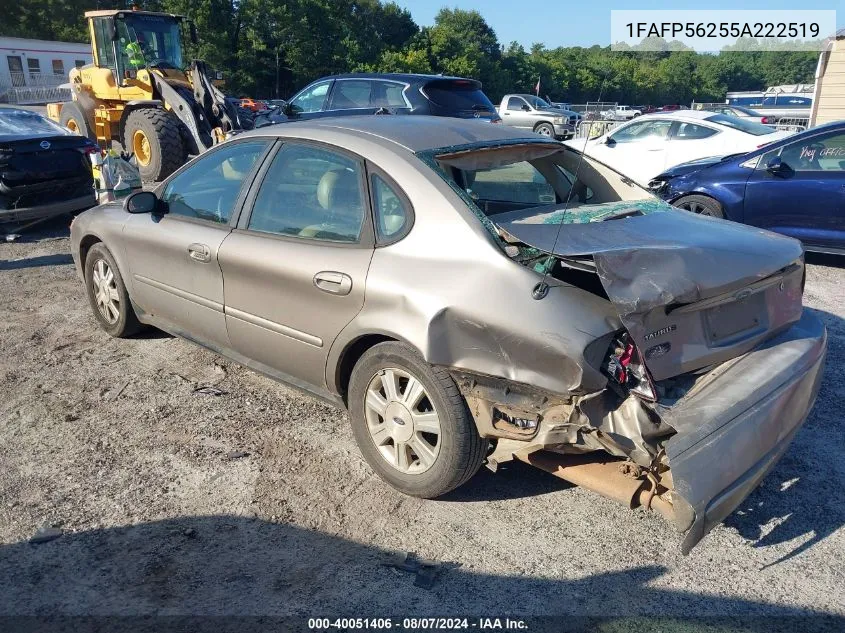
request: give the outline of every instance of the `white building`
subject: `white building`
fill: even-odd
[[[93,63],[90,44],[62,42],[10,37],[0,37],[0,101],[6,94],[6,100],[16,102],[32,101],[31,96],[38,94],[46,94],[45,89],[49,89],[68,82],[68,72],[73,68]]]
[[[816,74],[816,90],[814,104],[810,122],[811,127],[834,121],[845,120],[845,28],[837,32],[836,36],[828,39],[825,50],[821,53]]]

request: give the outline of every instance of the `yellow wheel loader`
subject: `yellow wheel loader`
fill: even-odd
[[[73,101],[48,104],[48,116],[73,131],[95,140],[104,149],[110,149],[115,140],[127,151],[135,154],[143,180],[160,181],[185,163],[189,155],[196,155],[225,139],[229,133],[252,127],[252,113],[238,107],[236,100],[228,100],[214,84],[206,63],[194,60],[186,71],[182,51],[182,30],[187,27],[192,41],[196,42],[196,27],[183,16],[166,13],[131,10],[85,12],[92,44],[94,63],[70,71],[69,76]]]

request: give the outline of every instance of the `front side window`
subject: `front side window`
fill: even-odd
[[[787,145],[780,149],[766,154],[760,162],[760,168],[765,169],[772,157],[780,155],[781,161],[791,169],[797,172],[810,171],[845,171],[845,134],[840,133],[806,139]]]
[[[295,113],[304,113],[317,112],[323,110],[328,94],[331,85],[331,81],[325,81],[314,85],[306,89],[291,100],[290,105]]]
[[[508,102],[507,109],[513,111],[517,111],[521,110],[524,105],[528,105],[520,98],[516,97],[510,97]]]
[[[205,220],[223,224],[228,223],[231,218],[238,195],[247,177],[251,172],[257,159],[261,156],[267,146],[267,141],[257,140],[229,145],[199,159],[169,182],[161,199],[167,206],[169,214]]]
[[[356,243],[360,238],[365,212],[360,163],[346,156],[321,148],[306,145],[286,144],[276,155],[266,175],[256,198],[247,228],[251,230],[282,235],[335,242]]]
[[[677,127],[673,136],[673,140],[698,140],[710,137],[718,133],[716,130],[704,126],[686,122],[680,122]]]
[[[649,139],[665,139],[673,122],[665,120],[653,120],[651,121],[642,121],[623,127],[612,133],[610,138],[617,143],[630,142],[637,142]]]

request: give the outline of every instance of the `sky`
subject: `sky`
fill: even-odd
[[[686,0],[621,0],[613,4],[592,0],[468,0],[393,0],[409,10],[419,26],[432,25],[437,12],[444,6],[478,10],[494,30],[503,46],[515,40],[528,48],[533,42],[541,42],[550,48],[561,46],[591,46],[597,44],[604,46],[610,44],[610,9],[680,10],[685,9],[749,9],[760,10],[837,9],[837,28],[845,28],[845,0],[822,2],[799,0],[712,0],[706,2]]]

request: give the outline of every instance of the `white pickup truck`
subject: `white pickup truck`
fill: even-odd
[[[614,109],[607,110],[601,112],[602,118],[607,120],[622,121],[627,121],[643,114],[640,110],[634,109],[626,105],[619,105]]]

